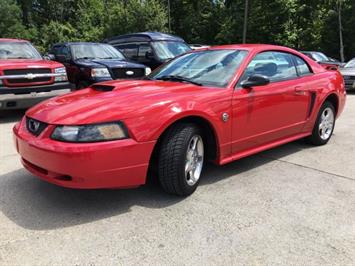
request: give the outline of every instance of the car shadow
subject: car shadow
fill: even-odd
[[[26,111],[26,110],[21,109],[23,110],[0,110],[0,123],[8,123],[20,121],[21,119],[24,115]]]
[[[185,200],[184,198],[166,194],[162,190],[157,184],[151,183],[135,189],[125,190],[78,190],[62,188],[42,181],[31,175],[23,169],[20,169],[0,176],[0,184],[1,188],[0,199],[0,209],[5,216],[21,227],[32,230],[48,230],[67,227],[91,222],[102,219],[123,214],[132,211],[133,207],[138,206],[155,209],[165,208],[173,205]],[[264,165],[289,154],[297,152],[309,147],[299,140],[298,142],[288,144],[273,150],[272,158],[270,158],[263,153],[242,159],[224,166],[207,165],[201,180],[200,186],[208,186],[229,178],[242,179],[245,173],[251,170]],[[199,191],[197,190],[191,197],[198,196]]]

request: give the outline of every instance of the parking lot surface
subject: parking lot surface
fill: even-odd
[[[299,141],[220,167],[210,165],[205,171],[198,189],[193,195],[185,199],[167,195],[157,186],[150,185],[130,190],[76,190],[66,189],[42,182],[22,168],[12,143],[11,128],[24,113],[19,111],[7,112],[0,115],[0,265],[240,265],[355,265],[355,94],[348,95],[345,111],[337,122],[334,135],[329,144],[321,147],[311,147]]]

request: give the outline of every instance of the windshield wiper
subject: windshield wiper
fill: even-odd
[[[81,58],[76,58],[76,60],[85,59],[95,59],[95,57],[79,57]]]
[[[187,78],[185,78],[181,76],[169,75],[165,75],[167,76],[162,76],[158,78],[157,79],[157,80],[170,81],[185,82],[193,84],[199,86],[203,86],[203,84],[193,81]]]

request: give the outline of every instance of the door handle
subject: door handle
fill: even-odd
[[[306,89],[302,88],[304,87],[298,86],[296,87],[295,87],[294,91],[295,95],[306,95],[306,91],[307,93]]]

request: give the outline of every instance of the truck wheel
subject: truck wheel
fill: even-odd
[[[317,146],[326,144],[330,139],[332,135],[334,129],[335,123],[335,109],[332,103],[331,103],[327,101],[321,106],[316,122],[313,129],[312,135],[307,138],[306,140],[310,143]]]
[[[158,174],[159,180],[164,190],[169,193],[181,196],[187,196],[193,193],[196,189],[199,183],[204,161],[204,145],[201,130],[193,124],[185,124],[176,124],[167,131],[160,146],[158,162]]]

